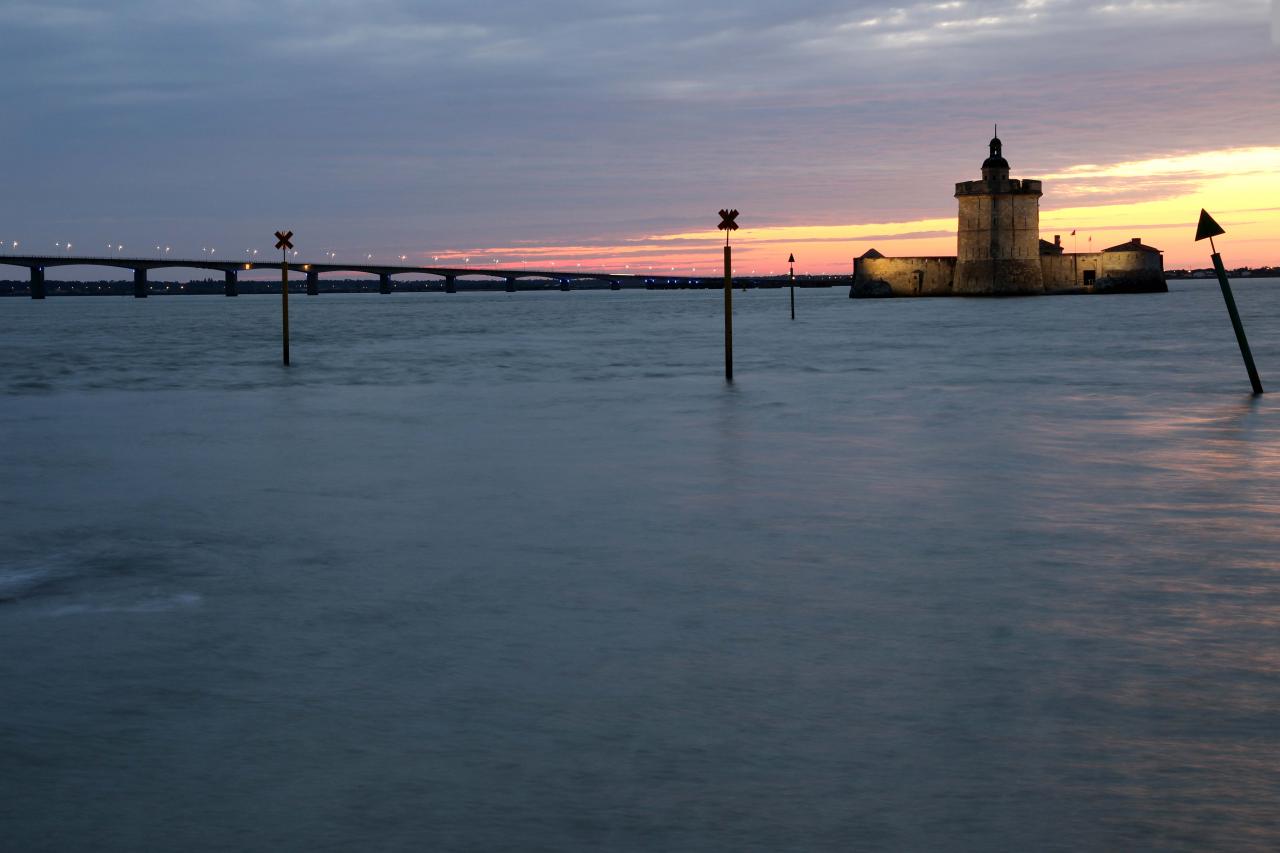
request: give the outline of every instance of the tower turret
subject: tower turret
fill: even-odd
[[[989,182],[1008,181],[1010,166],[1003,156],[1002,151],[1002,142],[998,136],[998,126],[996,132],[989,144],[990,148],[990,154],[987,160],[982,165],[983,180]]]
[[[982,295],[1010,295],[1044,293],[1039,243],[1039,200],[1042,195],[1041,181],[1009,179],[1010,166],[1003,156],[1003,145],[997,133],[990,142],[990,156],[982,164],[982,180],[957,183],[955,195],[959,202],[957,269],[952,292],[959,294]]]

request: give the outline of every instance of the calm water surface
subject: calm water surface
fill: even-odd
[[[722,383],[718,294],[623,292],[294,297],[294,368],[278,367],[278,300],[272,297],[66,298],[0,301],[0,848],[18,851],[380,851],[1273,850],[1280,846],[1280,282],[1240,281],[1236,290],[1269,396],[1254,401],[1215,285],[1175,283],[1169,296],[851,302],[843,289],[801,291],[791,324],[784,290],[735,295],[739,383]]]

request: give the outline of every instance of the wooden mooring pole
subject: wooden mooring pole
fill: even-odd
[[[795,320],[795,280],[794,265],[795,261],[794,254],[790,254],[788,263],[790,267],[789,275],[790,293],[790,299],[791,319]]]
[[[293,231],[282,232],[278,231],[274,233],[277,238],[276,248],[282,249],[282,329],[283,365],[290,366],[289,317],[288,312],[288,251],[294,247],[291,241]]]
[[[724,250],[724,268],[725,272],[724,285],[725,311],[725,376],[728,383],[733,383],[732,296],[732,260],[730,242],[730,233],[739,227],[735,220],[740,213],[735,209],[723,209],[719,211],[721,221],[717,228],[726,232],[726,240]]]
[[[733,339],[732,316],[732,271],[731,248],[726,241],[724,249],[724,268],[725,272],[724,285],[724,329],[725,341],[724,345],[725,359],[725,376],[727,382],[733,383]]]

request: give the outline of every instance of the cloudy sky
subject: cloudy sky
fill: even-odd
[[[431,261],[625,268],[715,265],[717,208],[740,208],[739,269],[774,270],[794,250],[801,271],[840,271],[872,245],[888,255],[954,253],[955,181],[975,179],[996,121],[1015,176],[1045,179],[1044,235],[1077,231],[1080,251],[1139,237],[1166,250],[1168,266],[1208,265],[1204,250],[1189,240],[1200,206],[1208,207],[1231,232],[1221,246],[1229,264],[1280,263],[1280,32],[1270,0],[943,0],[939,2],[752,0],[700,5],[683,0],[223,0],[195,4],[179,0],[0,0],[0,170],[0,238],[37,252],[69,240],[78,254],[121,244],[131,256],[168,244],[176,254],[265,252],[276,227],[292,228],[303,255]]]

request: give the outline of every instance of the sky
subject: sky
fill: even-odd
[[[800,273],[848,272],[851,258],[873,247],[889,256],[955,254],[955,182],[976,179],[996,122],[1014,177],[1043,179],[1042,236],[1062,235],[1069,251],[1105,248],[1136,236],[1165,251],[1167,268],[1208,266],[1208,251],[1191,240],[1201,206],[1229,231],[1217,244],[1229,266],[1280,264],[1280,11],[1272,0],[942,0],[935,2],[756,0],[700,5],[683,0],[221,0],[205,3],[151,0],[0,0],[0,172],[0,239],[9,251],[49,253],[153,255],[157,245],[185,258],[269,253],[275,229],[292,229],[302,258],[506,267],[710,271],[720,263],[719,208],[740,209],[734,264],[740,272],[783,272],[790,252]]]

